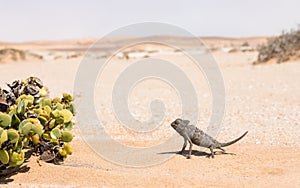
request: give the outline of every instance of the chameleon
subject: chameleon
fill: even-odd
[[[204,147],[209,148],[211,153],[209,156],[210,157],[214,158],[214,149],[218,149],[222,150],[223,153],[226,153],[224,149],[221,147],[225,147],[231,145],[235,143],[244,137],[248,132],[247,130],[242,136],[229,142],[223,143],[219,142],[201,130],[195,126],[188,124],[191,122],[188,120],[184,120],[177,118],[179,119],[177,119],[171,123],[171,125],[184,139],[184,143],[182,149],[179,153],[182,155],[187,145],[187,141],[190,144],[189,151],[187,158],[188,159],[192,158],[191,157],[192,149],[193,144]]]

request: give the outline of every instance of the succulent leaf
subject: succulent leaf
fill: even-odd
[[[52,106],[51,99],[49,98],[41,98],[39,104],[41,107],[49,106],[50,108]]]
[[[7,130],[2,130],[2,131],[0,135],[0,146],[5,142],[8,140]]]
[[[67,142],[64,146],[64,150],[66,151],[68,155],[71,155],[73,152],[71,145],[68,143]]]
[[[10,115],[2,112],[0,112],[0,127],[9,127],[11,124],[11,120],[12,120]]]
[[[73,114],[71,113],[72,112],[66,109],[62,109],[64,110],[61,110],[61,113],[64,118],[64,123],[67,123],[71,121],[73,117]]]
[[[65,126],[64,130],[71,131],[73,126],[73,124],[70,120],[70,122],[64,124]]]
[[[52,129],[55,125],[55,119],[52,119],[49,123],[49,128]]]
[[[76,109],[74,103],[70,103],[69,109],[72,113],[74,116],[76,112]]]
[[[17,105],[17,114],[21,114],[21,115],[25,114],[26,106],[27,104],[25,100],[24,99],[20,101],[19,101]]]
[[[8,139],[9,139],[11,143],[15,143],[18,142],[19,138],[19,135],[17,130],[13,129],[8,129],[7,131]]]
[[[48,121],[46,117],[42,116],[39,116],[38,118],[41,124],[44,125],[45,125],[47,121]]]
[[[61,133],[59,128],[55,127],[57,128],[52,129],[52,131],[50,133],[51,138],[55,139],[59,139],[61,137]]]
[[[71,95],[67,93],[63,93],[63,98],[65,101],[69,101],[69,102],[73,101],[74,97],[73,99],[73,95],[72,97]]]
[[[23,120],[19,125],[19,132],[22,133],[23,126],[29,122],[29,120],[27,119]]]
[[[69,131],[64,131],[63,133],[62,131],[61,140],[64,142],[71,142],[73,139],[73,134]]]
[[[67,156],[67,152],[65,150],[61,149],[57,152],[63,157]]]
[[[9,161],[9,155],[7,151],[5,150],[0,150],[0,160],[2,164],[7,164]]]
[[[40,138],[39,134],[36,134],[32,136],[32,140],[35,145],[38,145],[40,142]]]

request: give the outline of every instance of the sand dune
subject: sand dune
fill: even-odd
[[[266,42],[267,37],[232,38],[216,37],[207,37],[193,38],[187,37],[165,36],[150,36],[148,37],[139,38],[129,37],[117,37],[106,39],[101,39],[101,43],[97,38],[89,38],[72,40],[52,41],[37,41],[21,43],[0,43],[0,49],[4,50],[7,49],[14,49],[26,52],[29,60],[41,59],[49,60],[58,59],[63,59],[82,58],[85,53],[90,46],[94,45],[93,49],[96,53],[92,54],[94,58],[101,58],[110,56],[114,54],[116,49],[122,49],[122,53],[116,55],[120,58],[124,59],[140,57],[150,57],[159,55],[176,53],[182,51],[158,42],[163,41],[172,44],[177,44],[186,49],[190,51],[202,49],[202,48],[218,54],[222,53],[243,52],[255,52],[258,45]],[[18,58],[14,58],[16,55],[5,55],[2,59],[9,62],[14,61],[18,61]],[[127,46],[123,50],[124,45],[130,44],[134,44],[139,43],[139,45]],[[157,44],[147,43],[147,41],[157,41]],[[194,41],[200,38],[199,43]],[[199,46],[202,42],[205,46]]]

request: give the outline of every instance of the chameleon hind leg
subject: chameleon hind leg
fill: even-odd
[[[208,156],[214,158],[214,153],[213,149],[215,149],[211,146],[209,147],[211,154]]]

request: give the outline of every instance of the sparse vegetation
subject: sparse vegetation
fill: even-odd
[[[246,41],[240,46],[245,47],[246,47],[250,46],[248,42]]]
[[[275,60],[277,63],[281,63],[292,59],[296,59],[300,57],[300,30],[299,28],[296,30],[292,30],[288,32],[283,32],[280,36],[272,38],[267,41],[267,44],[259,46],[258,48],[258,52],[259,52],[257,60],[257,61],[253,63],[256,64],[267,62],[271,60]]]
[[[0,49],[0,62],[6,62],[17,61],[34,60],[39,60],[43,59],[43,57],[39,55],[22,50],[11,48]]]

